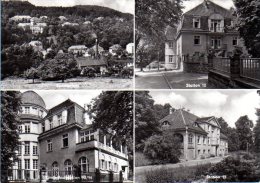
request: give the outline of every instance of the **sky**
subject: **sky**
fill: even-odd
[[[129,13],[134,14],[134,0],[27,0],[31,3],[37,6],[66,6],[85,5],[96,5],[108,7],[125,13]]]
[[[209,117],[207,116],[223,117],[230,127],[235,127],[235,123],[239,118],[240,116],[247,115],[252,120],[255,125],[257,118],[255,114],[256,108],[260,108],[260,97],[257,93],[257,90],[198,90],[178,90],[173,92],[171,91],[150,91],[150,94],[157,104],[161,104],[170,103],[172,107],[178,109],[183,107],[190,110],[190,112],[200,117]]]
[[[97,97],[102,91],[100,90],[58,90],[35,90],[35,92],[41,96],[45,102],[47,110],[63,102],[68,99],[69,99],[77,103],[83,107],[84,107],[84,104],[89,104],[93,98]],[[25,92],[27,90],[21,90],[21,92]]]
[[[193,8],[204,1],[205,0],[187,0],[183,2],[184,9],[182,10],[185,12],[186,12]],[[233,1],[231,0],[210,0],[213,2],[227,9],[230,9],[230,7],[234,7]]]

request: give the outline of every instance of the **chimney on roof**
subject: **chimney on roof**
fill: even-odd
[[[208,4],[209,6],[209,1],[208,0],[204,0],[203,4],[206,9],[209,9]]]
[[[172,107],[170,107],[169,110],[169,114],[172,114],[173,110],[172,112]]]
[[[88,105],[86,104],[84,104],[84,109],[85,109],[83,117],[84,117],[84,123],[89,125],[93,123],[92,122],[87,112],[88,108]]]

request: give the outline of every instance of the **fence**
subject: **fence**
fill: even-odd
[[[223,72],[227,74],[230,74],[230,59],[228,58],[222,57],[224,58],[219,58],[215,57],[217,58],[213,58],[213,69],[218,71]]]
[[[34,180],[34,182],[55,182],[66,181],[83,183],[122,183],[123,181],[123,175],[122,171],[118,172],[107,171],[107,172],[101,171],[97,169],[96,170],[95,172],[84,172],[77,170],[64,171],[56,170],[47,170],[49,171],[43,170],[39,171],[35,170],[13,169],[6,171],[5,174],[7,173],[7,178],[8,182],[13,181],[27,181]]]
[[[260,58],[247,58],[245,59],[241,59],[240,62],[240,75],[243,77],[255,80],[260,81]]]

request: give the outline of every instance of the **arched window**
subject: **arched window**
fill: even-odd
[[[108,165],[108,169],[111,170],[113,170],[112,159],[113,158],[109,157]]]
[[[189,134],[188,138],[188,142],[189,144],[193,144],[193,135],[191,134]]]
[[[78,162],[80,168],[82,173],[86,173],[89,172],[89,165],[88,161],[86,157],[81,157]]]
[[[59,173],[59,167],[57,162],[55,161],[52,165],[52,172],[53,176],[58,177]]]
[[[67,160],[64,162],[65,172],[66,175],[71,175],[72,173],[72,161],[68,159],[69,160]]]

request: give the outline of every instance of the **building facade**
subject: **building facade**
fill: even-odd
[[[185,160],[200,159],[217,156],[225,156],[228,152],[228,144],[227,137],[221,133],[221,128],[217,120],[214,116],[210,117],[206,117],[200,118],[182,109],[179,109],[160,120],[161,128],[166,131],[170,131],[180,138],[182,155],[181,159]]]
[[[47,172],[45,179],[64,179],[73,176],[73,170],[75,167],[79,167],[82,173],[82,177],[89,179],[93,179],[92,174],[98,169],[104,174],[108,174],[110,170],[116,174],[122,171],[123,173],[124,179],[127,179],[129,170],[127,150],[125,144],[118,144],[118,142],[112,142],[111,135],[105,135],[99,130],[93,130],[92,125],[84,108],[71,100],[67,100],[49,110],[46,117],[42,120],[41,131],[42,132],[39,137],[40,163],[41,169]]]
[[[13,179],[18,180],[39,179],[39,154],[38,137],[40,133],[40,124],[42,119],[46,116],[47,112],[46,108],[45,103],[41,97],[36,93],[32,91],[23,92],[21,98],[22,103],[21,107],[22,109],[20,113],[21,124],[18,125],[20,139],[19,140],[20,143],[18,149],[18,160],[13,168]]]
[[[165,67],[169,69],[176,69],[178,64],[183,60],[183,55],[195,56],[199,56],[203,57],[211,51],[215,52],[217,56],[226,57],[232,55],[233,50],[237,46],[243,47],[243,50],[246,54],[247,52],[243,45],[243,40],[239,38],[239,33],[235,27],[236,18],[233,14],[232,10],[228,10],[216,4],[209,0],[204,0],[204,2],[187,12],[183,14],[179,23],[177,29],[168,27],[166,32],[167,40],[165,47]]]

